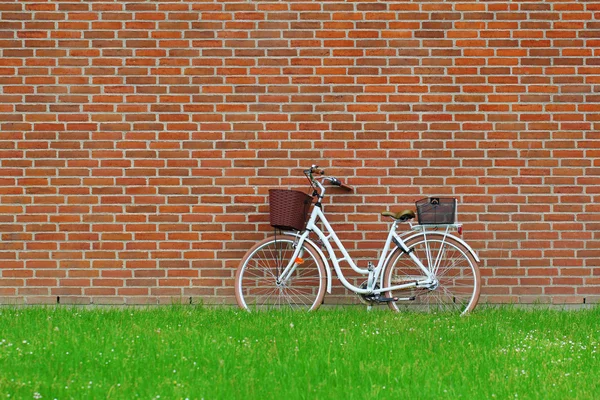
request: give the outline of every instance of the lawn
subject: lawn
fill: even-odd
[[[361,308],[322,309],[315,313],[274,312],[251,314],[232,309],[195,306],[176,306],[144,309],[135,308],[89,309],[64,307],[0,308],[0,398],[27,399],[229,399],[403,399],[407,398],[524,399],[596,399],[600,391],[599,376],[600,308],[576,311],[530,310],[511,308],[479,310],[467,317],[388,312],[381,310],[369,312]]]

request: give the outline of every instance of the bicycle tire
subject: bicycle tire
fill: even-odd
[[[429,312],[446,311],[460,312],[461,316],[472,311],[477,305],[480,293],[481,279],[478,265],[476,260],[468,249],[452,236],[448,236],[443,239],[437,235],[429,235],[421,234],[410,239],[406,244],[412,253],[416,255],[426,268],[430,270],[435,267],[436,262],[439,258],[436,276],[440,284],[431,288],[412,288],[386,292],[386,297],[395,297],[413,299],[406,301],[406,307]],[[407,254],[397,247],[383,270],[383,283],[384,287],[425,279],[424,274]],[[394,311],[401,310],[396,302],[388,302],[389,307]]]
[[[242,259],[236,272],[235,281],[235,290],[236,300],[239,307],[248,311],[256,309],[275,309],[288,308],[314,311],[322,304],[326,288],[326,273],[323,261],[314,247],[306,241],[303,246],[304,250],[302,262],[297,265],[293,275],[287,283],[278,283],[278,276],[286,266],[294,251],[293,245],[298,238],[284,235],[282,236],[271,236],[254,245]]]

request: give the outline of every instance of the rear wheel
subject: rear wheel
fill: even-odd
[[[240,263],[235,278],[235,290],[237,303],[242,308],[247,310],[289,308],[309,311],[317,309],[322,303],[326,286],[326,275],[322,260],[315,248],[305,241],[300,257],[295,261],[295,270],[286,281],[281,281],[281,275],[293,255],[295,248],[295,237],[285,236],[268,238],[258,243],[249,250]]]
[[[386,297],[411,298],[405,302],[407,307],[428,312],[445,311],[466,314],[474,309],[479,299],[481,279],[477,262],[469,250],[453,237],[429,234],[421,234],[409,240],[406,245],[428,270],[434,274],[436,282],[428,287],[406,289],[386,292]],[[425,275],[408,254],[396,249],[384,269],[383,282],[384,288],[427,279]],[[390,301],[389,306],[393,311],[399,311],[399,304]]]

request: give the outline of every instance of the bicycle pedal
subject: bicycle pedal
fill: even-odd
[[[396,301],[412,301],[416,300],[416,297],[412,296],[414,297],[398,298],[397,299]]]

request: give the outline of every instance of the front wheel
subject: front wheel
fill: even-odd
[[[427,287],[415,287],[407,289],[386,292],[386,297],[394,297],[405,298],[407,307],[429,312],[442,311],[455,312],[463,315],[473,310],[477,304],[479,298],[481,281],[478,265],[476,260],[468,249],[452,236],[428,235],[421,234],[409,240],[406,244],[411,251],[435,277],[435,282]],[[390,258],[383,271],[383,286],[387,287],[426,280],[426,276],[408,254],[396,249]],[[395,311],[400,310],[395,302],[389,302],[390,308]]]
[[[237,270],[235,280],[235,292],[238,305],[244,310],[289,308],[309,311],[317,309],[322,303],[326,286],[326,274],[323,262],[316,249],[305,241],[300,257],[295,260],[295,269],[288,279],[283,280],[281,275],[294,253],[296,242],[295,237],[287,236],[272,236],[258,243],[249,250],[241,261]]]

